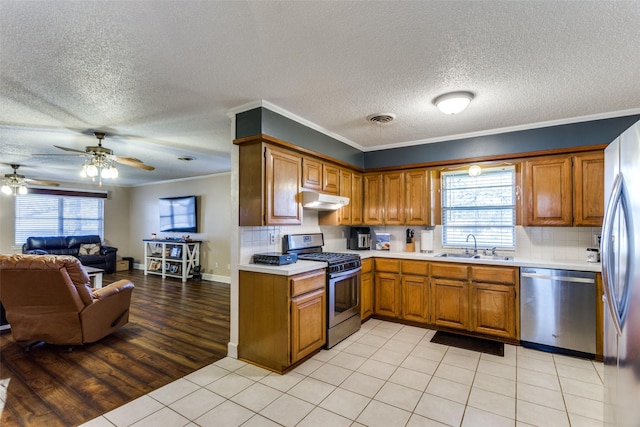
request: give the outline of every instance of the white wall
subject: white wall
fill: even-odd
[[[129,215],[130,229],[129,238],[130,256],[133,256],[135,264],[142,264],[144,256],[144,248],[142,240],[150,238],[152,233],[156,233],[158,237],[181,237],[184,233],[163,233],[159,231],[159,222],[158,199],[162,197],[174,197],[192,195],[198,196],[198,221],[199,233],[190,233],[190,239],[203,241],[200,248],[200,261],[204,278],[229,283],[231,257],[230,253],[231,227],[230,172],[205,177],[164,182],[138,186],[131,188],[131,201]]]

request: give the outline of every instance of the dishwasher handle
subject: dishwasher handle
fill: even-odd
[[[592,284],[595,283],[595,279],[591,278],[585,278],[566,276],[561,276],[539,273],[535,273],[523,271],[521,274],[522,278],[528,277],[533,278],[537,278],[547,280],[551,280],[567,282],[582,283]]]

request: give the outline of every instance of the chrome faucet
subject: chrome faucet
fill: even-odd
[[[478,253],[477,248],[477,242],[476,237],[472,234],[468,234],[466,238],[466,242],[467,242],[469,241],[469,237],[473,237],[474,243],[474,255],[476,255]]]

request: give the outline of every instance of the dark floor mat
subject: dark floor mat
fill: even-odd
[[[490,354],[503,357],[504,355],[504,344],[500,342],[450,333],[441,331],[437,331],[431,341],[432,342],[454,347]]]

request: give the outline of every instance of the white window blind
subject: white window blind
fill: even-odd
[[[474,242],[472,237],[467,243],[467,235],[472,234],[476,237],[478,247],[511,249],[515,248],[515,166],[483,168],[481,176],[472,177],[465,171],[445,172],[441,173],[442,197],[442,241],[443,247],[473,247]]]
[[[29,236],[37,236],[97,235],[103,236],[104,223],[103,219],[104,209],[104,200],[100,196],[90,195],[88,197],[63,195],[39,194],[30,193],[25,195],[16,195],[15,200],[15,246],[21,246]],[[83,194],[75,192],[73,194]]]

